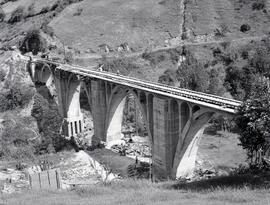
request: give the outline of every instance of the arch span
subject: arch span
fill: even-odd
[[[122,129],[123,112],[124,110],[125,104],[127,97],[128,96],[132,95],[134,98],[134,103],[136,103],[140,110],[142,115],[142,119],[146,128],[150,143],[152,141],[151,136],[150,127],[148,122],[147,105],[148,98],[146,93],[138,91],[134,92],[134,90],[132,89],[126,89],[120,88],[116,91],[116,95],[114,94],[113,93],[110,102],[109,113],[110,113],[107,119],[108,124],[107,125],[107,136],[106,140],[108,144],[109,147],[114,144],[118,142],[122,137],[121,131]]]

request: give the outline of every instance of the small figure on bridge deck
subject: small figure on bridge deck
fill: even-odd
[[[50,59],[49,54],[50,52],[49,51],[41,54],[41,58],[44,58],[48,60]]]
[[[98,69],[98,71],[103,71],[103,66],[105,65],[101,65]]]

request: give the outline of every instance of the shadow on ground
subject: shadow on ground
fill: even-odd
[[[251,175],[249,174],[245,175],[241,175],[225,176],[212,178],[199,181],[189,182],[177,182],[169,185],[165,185],[167,188],[172,189],[184,190],[197,191],[202,191],[211,189],[222,188],[241,188],[246,187],[251,189],[260,188],[270,188],[270,173],[265,173],[267,174],[255,175]]]

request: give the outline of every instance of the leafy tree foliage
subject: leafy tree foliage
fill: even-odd
[[[197,91],[206,92],[209,86],[209,74],[201,63],[197,61],[198,60],[193,57],[194,56],[188,55],[186,60],[180,65],[177,71],[177,77],[181,87]]]
[[[225,86],[230,93],[236,98],[242,100],[247,98],[251,95],[252,85],[256,81],[257,75],[265,76],[266,77],[270,77],[270,38],[262,40],[260,43],[252,44],[251,43],[250,48],[246,48],[242,53],[242,62],[239,62],[234,59],[234,64],[230,64],[226,70]]]
[[[19,107],[21,108],[28,104],[31,100],[34,94],[34,92],[33,88],[29,88],[28,86],[21,83],[14,82],[16,83],[11,84],[9,88],[9,89],[2,90],[2,91],[0,94],[0,112],[1,112],[14,109]]]
[[[34,158],[34,150],[33,145],[34,141],[29,140],[35,138],[35,132],[31,129],[27,127],[28,120],[27,119],[23,119],[23,121],[17,120],[18,116],[15,116],[12,115],[8,116],[4,116],[4,128],[0,135],[0,158],[4,157],[6,158],[21,159],[25,158],[32,159]]]
[[[247,150],[249,159],[253,162],[254,156],[256,161],[256,154],[260,149],[266,151],[267,147],[268,146],[266,142],[267,138],[270,139],[270,97],[269,80],[264,80],[267,78],[257,78],[257,82],[252,85],[252,90],[250,97],[245,101],[240,109],[236,118],[236,122],[240,130],[240,141],[243,148]]]

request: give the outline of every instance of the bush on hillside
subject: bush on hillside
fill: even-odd
[[[255,10],[261,10],[265,8],[265,4],[266,4],[265,0],[255,0],[257,1],[252,4],[252,9]]]
[[[131,71],[129,70],[134,70],[138,69],[138,66],[131,60],[133,59],[125,58],[119,58],[107,60],[106,56],[102,56],[102,59],[100,64],[103,65],[103,69],[106,71],[116,72],[118,71],[122,74],[127,74]]]
[[[0,112],[3,112],[8,110],[12,110],[16,108],[22,108],[26,105],[31,101],[34,94],[34,90],[31,88],[30,88],[27,86],[20,83],[14,83],[8,88],[10,89],[5,90],[0,93]]]
[[[6,16],[4,11],[0,6],[0,22],[3,22],[5,18],[5,16]]]
[[[74,62],[74,58],[73,53],[69,51],[70,52],[66,52],[64,58],[64,62],[69,63],[67,64],[72,64]]]
[[[72,15],[75,16],[80,16],[83,10],[82,8],[78,8],[74,14]]]
[[[0,69],[0,82],[4,81],[6,76],[6,72],[2,69]]]
[[[36,54],[37,56],[38,52],[45,52],[47,48],[47,44],[45,39],[41,36],[40,30],[36,29],[32,29],[34,30],[29,30],[26,35],[21,44],[19,49],[23,54],[28,52],[32,52],[35,56]]]
[[[58,108],[55,102],[53,102],[50,100],[43,98],[43,96],[39,94],[36,94],[34,98],[34,102],[31,115],[35,118],[38,124],[39,131],[41,134],[41,138],[42,142],[41,143],[36,145],[35,148],[35,153],[37,154],[41,154],[61,151],[67,147],[71,147],[70,142],[63,137],[60,132],[61,127],[62,123],[63,122],[61,117],[58,112]]]
[[[43,24],[41,28],[43,32],[47,34],[51,37],[55,36],[54,35],[54,31],[52,27],[48,26],[47,22],[46,24]]]
[[[153,52],[155,53],[147,52],[147,51],[142,54],[142,58],[146,60],[150,61],[150,63],[154,66],[164,61],[169,60],[173,62],[171,63],[177,64],[177,63],[182,52],[182,49],[179,49],[175,48],[177,49],[172,49],[165,51]]]
[[[35,11],[34,6],[35,8],[34,3],[33,3],[28,7],[27,12],[27,17],[31,17],[35,15]]]
[[[51,8],[51,11],[55,11],[56,13],[60,13],[64,8],[71,4],[76,3],[84,0],[59,0],[56,2],[55,3]]]
[[[241,24],[240,31],[244,33],[250,30],[252,28],[247,24],[243,24],[242,26]]]
[[[0,3],[0,5],[3,5],[9,2],[15,2],[19,0],[2,0]]]
[[[5,126],[0,138],[0,157],[6,157],[14,159],[33,159],[34,157],[34,149],[31,142],[28,140],[36,137],[34,132],[27,128],[25,124],[21,122],[17,121],[13,119],[5,119],[13,122],[12,124],[8,121],[5,124]]]
[[[163,75],[160,76],[158,82],[161,83],[168,85],[175,86],[175,84],[177,81],[175,71],[171,70],[168,70],[164,72]]]
[[[22,21],[24,18],[25,17],[24,8],[23,6],[20,6],[12,12],[11,15],[10,20],[9,18],[8,23],[12,24],[18,22]]]
[[[50,11],[50,7],[48,6],[44,7],[43,7],[40,12],[39,14],[43,14],[49,12]]]

